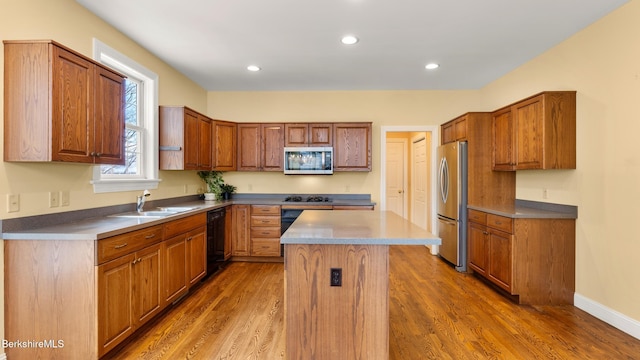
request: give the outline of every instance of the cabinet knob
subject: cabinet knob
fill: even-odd
[[[102,154],[99,152],[94,155],[97,157],[101,157]]]
[[[90,154],[89,155],[93,157],[97,156],[96,155],[96,152],[90,152]]]

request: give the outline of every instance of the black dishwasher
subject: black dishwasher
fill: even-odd
[[[212,210],[207,213],[207,276],[218,271],[224,267],[225,263],[225,216],[226,212],[224,207],[219,209]]]

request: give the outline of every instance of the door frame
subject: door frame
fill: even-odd
[[[440,136],[440,125],[421,125],[417,126],[381,126],[381,131],[380,144],[386,144],[387,133],[392,132],[431,132],[431,160],[432,168],[430,169],[431,183],[431,214],[437,214],[436,204],[434,195],[436,194],[436,177],[437,168],[432,165],[436,163],[436,154]],[[381,159],[380,164],[381,168],[380,181],[380,210],[386,210],[386,146],[381,146]],[[431,229],[437,229],[437,220],[435,216],[432,216],[431,223]],[[430,246],[432,254],[437,254],[438,250],[438,246]]]

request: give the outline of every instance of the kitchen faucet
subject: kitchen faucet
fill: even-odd
[[[136,209],[138,213],[139,213],[143,212],[143,208],[145,203],[146,197],[150,196],[151,195],[149,191],[148,190],[144,190],[143,194],[139,196],[137,196],[137,202]]]

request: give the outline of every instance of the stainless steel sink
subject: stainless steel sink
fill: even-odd
[[[189,211],[192,210],[196,209],[196,207],[158,207],[157,209],[161,210],[160,211],[179,212]]]
[[[130,212],[111,215],[111,217],[117,217],[138,218],[160,218],[165,217],[176,214],[179,212],[171,211],[164,211],[158,210],[160,211],[156,211]]]
[[[112,217],[141,218],[161,218],[177,214],[183,212],[195,209],[195,207],[159,207],[155,209],[147,211],[139,212],[134,211],[125,213],[110,215]]]

